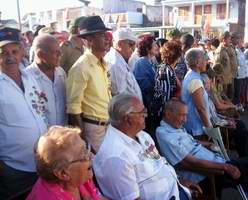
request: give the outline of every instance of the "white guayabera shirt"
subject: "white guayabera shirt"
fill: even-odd
[[[174,168],[169,164],[167,162],[165,158],[160,156],[151,137],[145,131],[140,131],[137,135],[139,142],[126,135],[110,125],[107,131],[104,141],[94,159],[93,164],[95,175],[96,173],[97,180],[104,195],[111,199],[115,199],[126,200],[135,199],[139,197],[143,200],[164,200],[175,199],[179,200],[178,181]]]
[[[132,72],[130,71],[129,66],[121,55],[113,48],[111,48],[111,49],[107,54],[105,57],[105,61],[108,63],[110,70],[109,68],[111,83],[111,92],[113,96],[117,95],[121,93],[129,93],[135,95],[142,101],[142,96],[140,88]]]
[[[48,122],[49,126],[54,125],[65,125],[66,116],[65,105],[66,101],[65,86],[65,82],[66,74],[62,68],[60,67],[56,67],[54,75],[54,82],[53,82],[40,70],[35,62],[34,61],[31,65],[26,68],[26,72],[31,74],[35,79],[38,83],[43,92],[47,94],[47,100],[48,98],[47,107],[47,114]]]
[[[38,138],[47,130],[47,121],[46,114],[47,110],[46,106],[47,100],[46,94],[41,91],[36,81],[29,75],[23,71],[20,71],[24,89],[24,93],[21,89],[14,81],[5,74],[0,72],[0,160],[9,166],[15,169],[32,172],[36,171],[33,151],[34,145]]]

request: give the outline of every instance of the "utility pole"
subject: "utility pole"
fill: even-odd
[[[21,22],[20,9],[19,0],[16,0],[17,4],[17,10],[18,16],[19,28],[21,32],[22,26]]]
[[[244,42],[248,42],[248,0],[246,0],[245,9],[245,29]]]

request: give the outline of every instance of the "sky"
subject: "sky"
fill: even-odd
[[[30,12],[35,12],[39,11],[52,9],[69,7],[80,6],[83,4],[77,0],[19,0],[21,16],[25,16],[23,15]],[[2,13],[1,19],[18,19],[17,8],[17,0],[0,0],[1,4],[0,10]],[[93,6],[97,7],[100,5],[99,2],[101,0],[90,0],[92,1],[91,6]],[[150,0],[143,0],[145,2]]]

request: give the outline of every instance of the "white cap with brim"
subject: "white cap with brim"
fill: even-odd
[[[136,36],[133,33],[131,29],[127,28],[119,28],[121,29],[117,29],[113,34],[113,40],[117,42],[123,40],[130,40],[134,42],[138,41],[137,40]]]

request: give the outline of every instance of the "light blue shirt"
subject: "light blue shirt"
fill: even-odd
[[[12,168],[19,170],[32,172],[36,171],[34,159],[34,145],[38,138],[47,130],[46,107],[46,94],[42,93],[38,85],[34,79],[21,70],[22,75],[21,76],[25,90],[24,93],[15,82],[5,74],[0,72],[0,160]]]
[[[168,161],[173,165],[180,163],[187,155],[191,155],[199,159],[211,161],[221,163],[225,163],[225,159],[216,153],[210,151],[204,147],[199,143],[189,134],[188,134],[184,128],[180,129],[173,128],[168,124],[162,120],[159,126],[156,131],[156,135],[160,148],[162,155],[165,156]],[[187,179],[197,183],[205,178],[205,177],[195,173],[183,171],[184,172],[180,172],[180,175]]]
[[[188,109],[188,113],[186,122],[185,122],[184,126],[188,132],[194,136],[204,134],[203,129],[203,123],[197,110],[194,102],[192,96],[189,91],[189,84],[190,84],[192,80],[200,80],[202,83],[202,79],[200,74],[192,70],[189,70],[185,76],[182,85],[182,99],[185,104],[187,104]],[[208,97],[207,93],[204,88],[204,87],[202,87],[203,95],[203,102],[206,110],[208,114],[208,118],[209,120]]]
[[[65,89],[65,82],[66,74],[62,68],[57,66],[54,72],[54,81],[51,81],[39,68],[35,62],[34,62],[26,68],[26,72],[31,74],[35,79],[44,93],[46,93],[48,101],[47,102],[47,114],[48,122],[49,126],[54,125],[65,125],[66,117],[65,104],[66,100]]]

